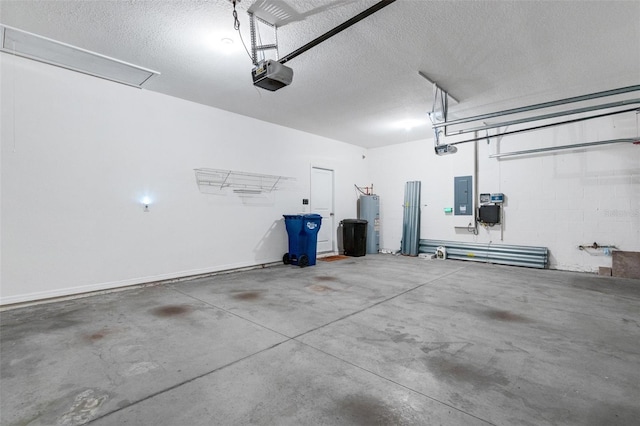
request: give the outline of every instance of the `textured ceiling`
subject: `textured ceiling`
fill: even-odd
[[[253,87],[250,74],[252,65],[233,27],[232,5],[228,0],[188,1],[0,1],[1,23],[162,72],[147,82],[143,88],[365,147],[374,147],[432,137],[425,115],[430,110],[433,93],[429,83],[417,74],[420,70],[461,101],[449,109],[454,118],[640,83],[640,1],[437,1],[399,0],[287,63],[294,71],[293,84],[273,93]],[[248,8],[275,3],[290,14],[277,33],[282,57],[376,3],[370,0],[333,1],[327,0],[242,0],[237,6],[244,42],[250,42]],[[231,38],[236,42],[225,51],[221,38]],[[417,126],[407,131],[405,121],[417,120]],[[269,31],[260,31],[265,44],[269,39]]]

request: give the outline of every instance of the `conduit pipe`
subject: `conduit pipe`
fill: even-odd
[[[448,132],[448,126],[473,122],[509,115],[521,113],[568,104],[628,93],[640,90],[640,85],[634,85],[610,90],[522,107],[455,120],[447,121],[447,107],[445,102],[444,121],[439,123],[433,123],[432,127],[435,133],[435,150],[438,155],[455,152],[455,145],[514,134],[579,122],[607,116],[635,111],[640,112],[637,107],[624,109],[551,123],[542,125],[533,126],[515,130],[500,132],[482,137],[476,135],[472,138],[441,145],[439,135],[452,136]],[[488,124],[484,121],[482,126],[465,129],[453,134],[457,135],[486,130],[498,129],[502,127],[544,120],[548,120],[560,117],[607,109],[617,108],[631,105],[640,104],[640,98],[614,102],[545,114],[493,124]]]
[[[446,133],[446,127],[445,130],[445,136],[451,136],[485,130],[489,130],[502,127],[508,127],[514,125],[526,123],[533,121],[538,121],[570,115],[580,114],[582,113],[631,105],[640,104],[640,98],[636,98],[634,99],[626,100],[586,107],[563,111],[559,112],[540,115],[534,117],[518,119],[509,121],[476,127],[458,131],[450,135]],[[588,117],[585,119],[594,118],[596,117]]]
[[[489,155],[489,158],[500,158],[513,156],[530,154],[553,151],[570,149],[574,149],[592,146],[613,144],[616,143],[631,143],[640,145],[640,138],[626,138],[624,139],[615,139],[600,141],[558,146],[532,149]]]
[[[481,140],[488,139],[526,132],[533,131],[565,124],[570,124],[593,119],[635,111],[640,113],[640,109],[636,108],[631,108],[629,109],[619,110],[590,116],[561,121],[543,125],[508,131],[501,132],[491,135],[487,135],[450,143],[446,144],[452,146]],[[488,126],[483,128],[485,131],[490,129],[493,127]],[[510,123],[502,123],[501,126],[508,126]],[[636,101],[640,104],[640,99]]]
[[[481,121],[493,118],[520,113],[572,103],[584,101],[621,94],[628,93],[640,90],[640,85],[635,85],[585,95],[573,97],[517,108],[460,119],[434,124],[433,129],[437,128],[477,121]],[[535,117],[530,121],[536,121]]]

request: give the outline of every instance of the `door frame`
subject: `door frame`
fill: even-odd
[[[334,234],[336,229],[335,226],[335,174],[336,172],[334,168],[326,165],[310,164],[310,184],[309,189],[310,207],[310,212],[313,212],[313,199],[312,195],[313,175],[313,170],[316,169],[323,170],[331,172],[331,211],[330,215],[331,221],[330,225],[331,229],[329,234],[331,239],[331,247],[329,251],[319,252],[322,253],[336,253],[337,248],[336,247],[337,242]]]

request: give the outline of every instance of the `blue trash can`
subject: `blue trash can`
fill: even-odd
[[[303,228],[303,215],[283,215],[288,236],[288,253],[285,253],[283,257],[283,263],[297,265],[299,257],[304,253],[303,238],[300,238],[304,235]]]
[[[322,216],[318,214],[307,214],[303,216],[303,228],[306,235],[306,252],[308,259],[309,265],[316,265],[317,243],[317,235],[320,229],[322,220]]]
[[[303,267],[316,264],[317,240],[317,234],[320,228],[322,216],[316,214],[308,214],[304,215],[283,215],[285,219],[285,224],[288,235],[289,251],[283,255],[283,263],[296,265]]]

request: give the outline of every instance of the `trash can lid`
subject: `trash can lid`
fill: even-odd
[[[344,223],[348,223],[363,224],[367,224],[368,222],[367,220],[361,219],[345,219],[341,221]]]
[[[304,216],[299,214],[296,214],[292,215],[284,215],[282,216],[286,219],[302,219],[303,217]]]
[[[322,216],[319,214],[306,214],[302,217],[304,217],[304,219],[322,219]]]

